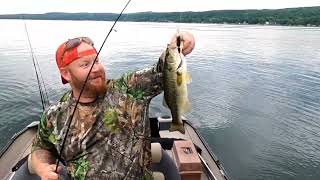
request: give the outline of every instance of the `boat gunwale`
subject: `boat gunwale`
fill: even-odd
[[[220,172],[227,180],[230,179],[226,173],[225,169],[223,167],[220,162],[220,161],[217,157],[213,152],[207,143],[201,135],[197,128],[195,128],[193,124],[189,120],[183,119],[183,121],[189,125],[195,132],[204,146],[208,152],[209,154],[212,158],[217,166],[220,170],[221,171],[222,169],[222,172]]]
[[[30,129],[36,127],[34,126],[38,126],[39,122],[40,121],[33,121],[21,130],[13,135],[10,140],[4,147],[5,148],[1,149],[0,156],[1,159],[2,157],[10,147],[15,141],[17,138]]]

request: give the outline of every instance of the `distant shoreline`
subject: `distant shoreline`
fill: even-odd
[[[184,24],[201,24],[206,25],[204,24],[213,25],[226,25],[243,26],[259,26],[276,27],[308,27],[313,28],[311,27],[318,28],[320,27],[320,26],[313,25],[309,26],[303,25],[284,25],[276,24],[278,25],[272,24],[273,25],[259,24],[244,24],[226,23],[201,23],[193,22],[189,22]],[[75,20],[57,19],[50,19],[52,20],[44,19],[24,19],[26,20],[43,21],[94,21],[98,22],[103,20]],[[164,22],[140,21],[120,21],[118,22],[122,22],[145,23],[182,23],[180,22]],[[22,19],[4,19],[0,18],[0,20],[24,20]],[[109,20],[105,22],[113,22],[115,21]]]
[[[123,15],[120,21],[133,22],[153,22],[176,23],[200,23],[211,24],[256,25],[294,26],[320,27],[320,6],[316,7],[308,7],[292,8],[271,10],[267,9],[261,10],[221,10],[197,12],[148,12],[128,13]],[[0,19],[19,19],[42,20],[79,20],[102,21],[113,21],[117,18],[118,14],[114,13],[75,13],[53,12],[40,14],[8,14],[0,15]]]

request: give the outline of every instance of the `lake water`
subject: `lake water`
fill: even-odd
[[[180,28],[194,33],[196,40],[196,47],[191,55],[187,56],[188,65],[193,81],[189,86],[189,96],[192,106],[191,111],[184,115],[195,124],[221,162],[231,179],[253,180],[258,179],[320,179],[320,28],[263,26],[221,25],[201,24],[143,23],[121,22],[116,25],[117,32],[113,32],[102,51],[100,58],[105,66],[108,78],[116,78],[125,72],[139,69],[155,63],[176,29]],[[23,20],[0,20],[0,146],[3,147],[14,134],[31,122],[39,119],[41,111],[41,103]],[[55,50],[64,40],[78,36],[90,36],[99,48],[113,22],[77,21],[26,21],[26,22],[35,55],[39,62],[51,103],[56,102],[69,87],[61,84],[55,61]],[[160,95],[151,102],[151,115],[169,113],[161,104],[162,99]]]

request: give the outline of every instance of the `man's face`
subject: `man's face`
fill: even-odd
[[[67,70],[69,72],[70,78],[69,82],[73,88],[75,88],[80,92],[82,88],[90,69],[95,59],[96,55],[90,55],[88,56],[82,57],[74,61],[68,65]],[[87,82],[85,86],[84,92],[87,96],[96,97],[96,96],[104,94],[106,92],[105,81],[105,71],[103,65],[99,63],[99,58],[96,60]]]

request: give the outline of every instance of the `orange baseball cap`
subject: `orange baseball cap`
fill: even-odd
[[[59,70],[64,67],[65,67],[71,63],[79,58],[90,55],[97,54],[97,52],[93,45],[93,43],[91,39],[86,37],[77,37],[79,38],[70,39],[59,46],[56,52],[56,62],[59,69]],[[64,84],[68,83],[67,79],[66,81],[61,75],[62,81],[63,85]],[[82,43],[85,43],[89,45],[84,47],[79,45]]]

